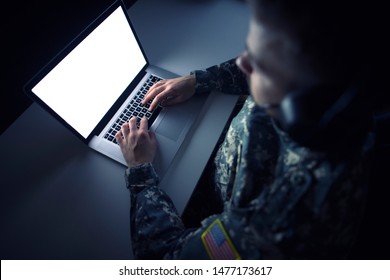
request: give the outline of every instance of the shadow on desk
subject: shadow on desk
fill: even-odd
[[[56,120],[35,103],[23,114],[23,119],[19,119],[0,137],[1,171],[1,232],[0,251],[1,259],[132,259],[130,244],[129,215],[129,195],[124,182],[124,167],[91,150]]]

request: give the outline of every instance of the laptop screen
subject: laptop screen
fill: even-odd
[[[123,9],[119,6],[44,77],[33,87],[32,92],[36,95],[78,132],[86,139],[99,122],[136,76],[147,63],[128,22]]]

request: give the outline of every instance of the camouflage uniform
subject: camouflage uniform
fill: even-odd
[[[345,257],[354,240],[364,206],[365,189],[370,153],[375,139],[371,132],[367,133],[364,143],[355,152],[344,158],[310,150],[295,143],[248,97],[242,109],[232,121],[230,126],[215,158],[215,184],[216,193],[224,203],[223,211],[204,219],[199,228],[190,229],[185,227],[172,202],[165,192],[158,187],[159,180],[151,164],[145,164],[126,170],[126,180],[131,196],[131,236],[135,258],[148,259],[172,258],[177,259],[232,258],[253,259],[336,259]],[[197,91],[202,92],[215,89],[225,92],[243,94],[248,92],[246,78],[239,71],[233,60],[203,71],[196,71],[197,83]],[[213,248],[206,239],[212,233],[225,243],[225,254],[220,254],[219,248]]]

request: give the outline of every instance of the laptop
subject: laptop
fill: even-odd
[[[162,177],[171,163],[184,140],[188,135],[207,98],[203,96],[198,96],[178,105],[165,108],[159,107],[152,112],[148,110],[150,103],[143,106],[139,105],[144,95],[153,84],[159,80],[177,77],[178,75],[152,65],[148,61],[129,18],[126,8],[122,0],[117,0],[100,15],[27,83],[24,88],[27,95],[47,110],[91,148],[120,163],[126,165],[125,161],[114,136],[124,122],[129,120],[133,116],[140,118],[147,117],[149,122],[149,129],[156,133],[159,146],[154,165],[158,174]]]

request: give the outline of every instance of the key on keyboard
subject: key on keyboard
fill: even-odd
[[[137,127],[139,127],[139,123],[142,118],[145,117],[148,119],[149,126],[152,124],[162,107],[158,106],[152,111],[148,111],[152,100],[143,105],[141,103],[144,97],[152,85],[162,79],[152,75],[151,75],[144,84],[133,99],[130,100],[130,101],[123,111],[104,136],[104,138],[117,144],[115,137],[116,133],[120,130],[122,125],[126,122],[132,117],[137,117]]]

